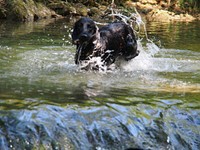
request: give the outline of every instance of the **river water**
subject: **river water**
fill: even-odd
[[[127,63],[121,63],[119,68],[111,72],[82,71],[74,63],[75,46],[70,43],[71,28],[75,20],[75,18],[60,20],[48,20],[32,23],[24,23],[0,22],[0,149],[5,150],[33,149],[62,150],[74,149],[79,150],[124,150],[129,148],[173,150],[196,150],[200,149],[200,40],[200,22],[186,23],[162,23],[154,22],[146,24],[148,35],[153,42],[148,42],[141,38],[138,42],[141,53],[138,57]]]

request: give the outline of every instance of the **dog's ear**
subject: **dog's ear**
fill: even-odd
[[[77,25],[75,24],[73,28],[72,37],[72,43],[74,44],[78,44],[79,40],[79,34],[81,33],[78,33]]]

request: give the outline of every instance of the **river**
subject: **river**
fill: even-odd
[[[184,23],[164,23],[156,22],[146,23],[146,27],[148,36],[153,42],[147,42],[143,39],[138,41],[141,52],[139,56],[127,63],[122,63],[118,69],[110,72],[82,71],[74,63],[75,46],[72,45],[70,39],[72,28],[75,18],[60,20],[46,20],[33,23],[25,23],[1,22],[0,25],[0,149],[5,150],[33,149],[64,150],[125,150],[129,148],[173,150],[196,150],[200,149],[200,44],[200,22]]]

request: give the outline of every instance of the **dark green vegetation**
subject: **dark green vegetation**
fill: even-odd
[[[189,12],[200,12],[200,1],[198,0],[179,0],[180,2],[180,6],[184,9]]]

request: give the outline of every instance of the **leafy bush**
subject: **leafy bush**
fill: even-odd
[[[199,11],[200,9],[200,0],[179,0],[180,2],[181,7],[187,10],[192,11]]]

